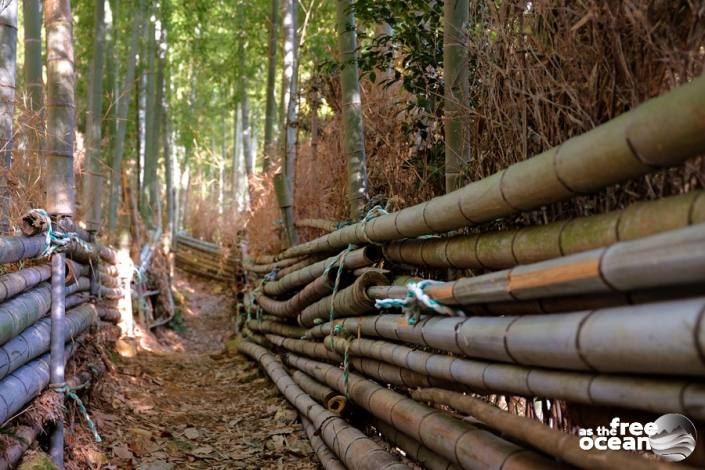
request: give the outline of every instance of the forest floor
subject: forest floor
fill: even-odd
[[[90,468],[124,468],[141,470],[263,468],[309,469],[318,468],[315,458],[294,410],[253,362],[238,354],[228,352],[223,345],[229,338],[234,295],[228,288],[178,273],[175,287],[186,297],[187,305],[183,312],[185,330],[179,334],[169,329],[158,340],[147,336],[132,344],[119,340],[113,359],[115,367],[100,382],[92,396],[89,408],[104,442],[82,455]]]

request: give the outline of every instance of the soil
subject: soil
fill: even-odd
[[[115,367],[97,385],[88,403],[89,411],[95,420],[104,442],[76,449],[71,467],[82,468],[163,470],[172,469],[197,469],[267,468],[308,469],[319,468],[294,410],[253,362],[238,354],[226,351],[224,344],[229,338],[234,295],[228,288],[178,273],[175,287],[186,297],[186,306],[182,308],[185,330],[179,334],[171,330],[161,331],[158,340],[149,334],[132,343],[120,340],[112,360]]]

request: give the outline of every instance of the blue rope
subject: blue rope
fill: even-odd
[[[405,315],[409,325],[413,325],[417,324],[421,313],[421,305],[440,314],[450,316],[465,316],[465,313],[460,310],[453,309],[440,303],[426,294],[424,290],[427,286],[443,284],[442,282],[427,280],[423,280],[417,283],[411,282],[407,284],[407,292],[404,299],[392,299],[392,298],[376,300],[375,307],[381,309],[400,308]]]
[[[53,390],[58,393],[62,393],[75,402],[81,414],[85,420],[96,442],[98,443],[102,442],[102,439],[98,432],[97,427],[89,414],[85,405],[75,392],[76,391],[88,387],[91,381],[85,383],[73,388],[69,387],[66,383],[61,384],[57,386],[52,386]]]

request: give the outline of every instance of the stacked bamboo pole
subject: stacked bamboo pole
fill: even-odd
[[[227,283],[232,283],[236,282],[239,271],[239,262],[236,257],[230,255],[226,257],[218,245],[191,237],[183,233],[179,233],[176,237],[176,245],[175,256],[176,266],[185,271],[199,276]]]
[[[571,465],[581,468],[671,468],[671,464],[626,452],[580,450],[576,438],[563,430],[579,426],[580,413],[568,413],[569,418],[538,418],[528,411],[533,400],[558,402],[569,411],[587,404],[605,415],[680,413],[698,422],[705,422],[705,362],[701,351],[705,350],[705,194],[701,191],[631,205],[619,211],[510,230],[434,237],[426,236],[471,226],[612,185],[705,152],[705,126],[697,102],[705,99],[705,77],[701,77],[555,148],[446,195],[395,213],[365,219],[337,230],[337,224],[306,220],[306,224],[330,233],[277,254],[257,257],[244,265],[253,276],[268,274],[246,297],[247,329],[260,346],[243,343],[243,352],[273,364],[268,348],[284,357],[294,381],[309,395],[324,404],[332,392],[370,413],[355,420],[426,468],[556,468]],[[312,433],[309,437],[326,468],[362,466],[361,458],[341,457],[339,445]],[[413,270],[417,267],[480,271],[476,276],[460,273],[452,282],[422,283]],[[489,400],[500,395],[524,407],[502,409]],[[478,426],[457,418],[467,414]],[[384,311],[376,302],[397,312]]]

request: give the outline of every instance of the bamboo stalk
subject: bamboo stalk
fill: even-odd
[[[330,411],[340,415],[345,408],[346,401],[344,397],[337,392],[315,380],[297,369],[291,372],[291,379],[306,393]]]
[[[626,241],[705,222],[705,191],[694,191],[687,194],[646,202],[636,203],[626,209],[588,217],[584,217],[514,230],[457,236],[448,238],[412,239],[390,243],[384,247],[384,259],[411,266],[422,266],[438,268],[477,269],[503,269],[522,264],[527,264],[609,246],[620,241]]]
[[[700,353],[705,339],[695,332],[703,331],[705,297],[692,299],[560,314],[492,317],[424,317],[414,326],[409,325],[403,315],[381,315],[374,317],[358,317],[334,321],[350,335],[377,336],[482,359],[532,366],[570,370],[612,373],[638,373],[698,376],[705,375],[705,364]],[[329,335],[332,329],[330,322],[307,331],[307,337],[317,337]]]
[[[259,294],[256,298],[257,303],[264,311],[283,318],[295,318],[302,310],[331,293],[334,289],[336,274],[336,270],[330,270],[307,285],[288,300],[284,301],[278,301],[270,298],[263,294]],[[343,285],[350,283],[347,275],[342,281]]]
[[[329,233],[335,231],[338,227],[338,223],[330,220],[309,218],[307,218],[296,221],[295,226],[303,228],[312,228],[321,230]]]
[[[261,321],[251,320],[247,322],[247,327],[254,331],[264,333],[272,333],[278,335],[287,337],[300,338],[306,333],[306,329],[296,326],[288,325],[281,323],[266,321]]]
[[[368,241],[381,242],[443,232],[477,224],[569,198],[580,193],[589,192],[649,173],[656,168],[680,164],[689,158],[705,152],[705,124],[698,118],[700,110],[697,104],[705,100],[705,77],[700,77],[661,96],[647,101],[634,109],[583,134],[572,138],[541,154],[515,164],[489,177],[472,183],[451,193],[388,215],[351,225],[311,241],[286,250],[279,257],[290,257],[339,249],[347,245]]]
[[[521,265],[514,268],[427,287],[425,291],[430,297],[443,304],[466,306],[498,302],[524,301],[569,296],[586,296],[590,294],[623,294],[697,284],[705,281],[705,223],[667,232],[635,240],[617,243],[608,247],[531,264]],[[386,295],[402,299],[406,294],[406,288],[370,288],[369,296],[382,299]],[[598,296],[595,300],[603,300]]]
[[[282,277],[276,281],[265,283],[263,287],[263,292],[269,296],[276,296],[281,295],[310,283],[323,274],[327,267],[331,265],[331,270],[336,270],[338,266],[338,256],[333,256]],[[349,270],[372,265],[381,258],[381,252],[378,247],[369,246],[352,251],[345,256],[343,263],[344,268]]]
[[[440,389],[423,389],[412,391],[412,397],[416,400],[424,402],[432,402],[449,406],[481,421],[502,434],[528,444],[535,448],[564,462],[572,464],[579,468],[599,470],[606,469],[620,470],[667,469],[684,468],[681,464],[677,465],[670,463],[646,458],[639,454],[622,451],[601,451],[596,449],[584,450],[580,448],[578,436],[552,429],[537,421],[509,413],[471,396]]]
[[[321,439],[313,425],[303,414],[299,414],[304,429],[314,451],[322,466],[326,470],[346,470],[346,468],[335,455],[330,450],[322,439]]]
[[[331,350],[321,343],[317,342],[307,341],[295,338],[286,337],[275,334],[265,334],[266,339],[276,346],[283,348],[289,351],[309,357],[324,360],[335,363],[342,363],[344,351],[340,353]]]
[[[539,455],[502,439],[491,433],[450,417],[440,411],[435,410],[353,373],[349,373],[349,383],[347,391],[352,401],[378,418],[397,428],[403,426],[404,433],[445,458],[465,469],[498,469],[502,468],[537,469],[564,468],[558,464]],[[302,371],[342,393],[346,391],[343,376],[343,371],[337,367],[287,354],[285,360],[287,364]]]
[[[238,344],[239,351],[251,357],[259,363],[281,392],[298,411],[309,419],[320,432],[320,436],[328,446],[349,469],[356,470],[400,470],[408,468],[357,429],[349,425],[339,417],[319,405],[294,382],[279,361],[265,349],[252,343],[242,342]]]
[[[379,431],[385,440],[398,447],[406,453],[406,456],[414,460],[429,470],[456,470],[459,468],[444,458],[439,456],[429,449],[396,429],[392,426],[372,416],[368,416],[367,419],[371,425]]]
[[[373,312],[375,309],[375,300],[367,294],[367,289],[372,286],[382,285],[388,282],[385,276],[376,272],[368,272],[357,278],[353,284],[304,308],[299,316],[299,323],[304,326],[312,326],[318,321],[329,318],[331,310],[336,317],[347,317],[360,315]]]
[[[661,379],[583,372],[559,371],[469,359],[423,351],[399,344],[362,338],[348,340],[347,344],[343,344],[337,339],[331,342],[326,340],[325,345],[342,354],[346,349],[351,356],[368,357],[409,369],[421,374],[426,374],[437,379],[464,385],[480,393],[507,393],[523,396],[534,396],[561,399],[569,402],[640,410],[655,413],[678,412],[700,420],[705,419],[705,387],[698,382],[675,379]],[[307,354],[289,349],[319,360],[325,356],[318,354]]]

